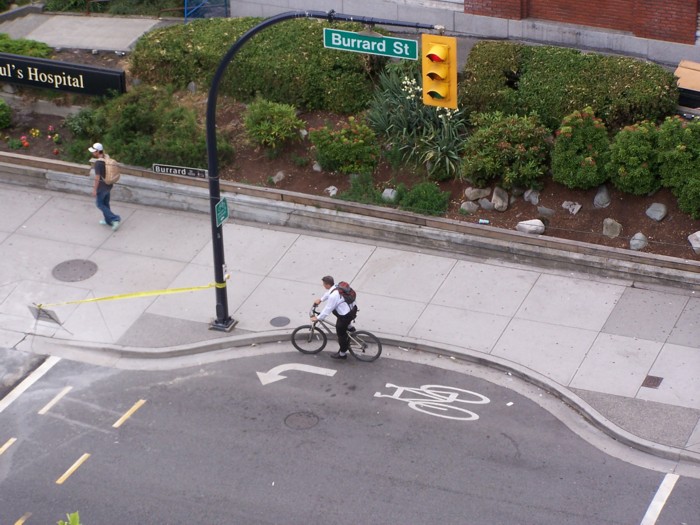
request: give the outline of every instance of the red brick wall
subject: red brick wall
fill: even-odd
[[[690,44],[694,44],[697,27],[698,3],[691,0],[465,0],[465,13],[512,19],[531,18],[618,30],[630,32],[639,37]]]
[[[502,18],[517,19],[525,18],[524,8],[529,0],[465,0],[464,4],[465,8],[465,13]]]

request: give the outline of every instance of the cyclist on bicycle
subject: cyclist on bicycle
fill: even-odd
[[[311,321],[324,320],[331,312],[337,317],[336,328],[336,332],[339,344],[339,351],[330,355],[335,359],[346,359],[349,346],[349,342],[348,331],[350,323],[356,318],[358,309],[355,303],[348,304],[338,290],[333,277],[325,275],[322,279],[323,286],[326,290],[323,296],[314,301],[315,306],[325,301],[326,303],[320,315],[311,317]]]

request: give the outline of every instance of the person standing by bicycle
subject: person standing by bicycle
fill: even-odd
[[[351,322],[356,318],[358,309],[355,303],[348,304],[340,293],[332,276],[324,276],[322,279],[323,286],[326,290],[323,296],[315,300],[313,304],[318,305],[322,302],[326,303],[323,309],[319,315],[311,317],[311,321],[323,320],[332,313],[336,316],[336,333],[338,338],[339,346],[339,351],[330,355],[335,359],[346,359],[349,346],[348,330]]]

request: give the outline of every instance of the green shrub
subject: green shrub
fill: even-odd
[[[337,171],[347,174],[358,174],[373,173],[380,157],[380,150],[375,133],[366,124],[358,122],[354,117],[349,117],[348,122],[336,131],[326,126],[318,129],[311,130],[309,136],[311,142],[315,148],[316,158],[323,169],[327,171]]]
[[[441,191],[438,185],[433,182],[424,182],[415,185],[409,190],[405,192],[399,192],[398,202],[401,209],[412,212],[435,216],[442,215],[447,211],[449,203],[450,193]]]
[[[297,19],[273,25],[260,32],[241,48],[227,68],[219,87],[221,92],[247,103],[259,94],[267,100],[290,104],[303,109],[321,109],[347,114],[358,112],[367,106],[373,90],[373,78],[384,66],[386,59],[382,57],[325,49],[321,44],[326,23],[313,20]],[[253,18],[196,20],[184,25],[173,26],[152,31],[140,38],[132,54],[132,73],[145,82],[161,85],[171,83],[180,89],[193,81],[209,86],[222,58],[241,35],[262,20]],[[354,31],[361,29],[359,24],[337,23],[332,27]]]
[[[676,196],[679,209],[684,212],[689,214],[694,219],[700,219],[700,176],[697,172],[692,175],[681,185],[674,188],[673,192]]]
[[[104,143],[109,153],[125,164],[147,167],[155,163],[164,163],[201,168],[207,168],[207,153],[205,131],[197,120],[195,112],[179,103],[170,88],[160,88],[142,85],[119,97],[106,101],[105,105],[81,117],[81,122],[73,121],[69,125],[82,130],[78,137],[83,143],[67,149],[68,158],[84,161],[85,153],[84,147],[97,140]],[[233,147],[222,137],[217,137],[217,148],[220,161],[224,163],[232,157]],[[84,134],[96,132],[100,134],[88,136]]]
[[[658,142],[658,170],[663,187],[676,188],[681,186],[688,180],[694,177],[700,164],[700,122],[688,122],[677,116],[667,118],[658,128],[657,138]]]
[[[564,116],[588,104],[610,129],[619,129],[623,126],[647,119],[653,121],[658,120],[673,112],[679,98],[674,76],[660,66],[630,58],[607,56],[591,53],[584,53],[571,49],[544,46],[530,49],[528,60],[524,62],[519,81],[518,98],[524,112],[536,112],[548,128],[555,129]]]
[[[414,64],[395,66],[388,66],[386,71],[380,75],[379,86],[371,102],[367,115],[368,124],[386,141],[389,151],[398,152],[403,163],[412,162],[425,168],[429,177],[434,180],[442,180],[454,178],[458,173],[467,130],[465,113],[461,110],[457,111],[439,107],[426,106],[422,101],[422,91],[420,85],[420,69]]]
[[[111,0],[108,2],[98,2],[90,4],[90,12],[95,13],[108,13],[112,15],[131,15],[154,16],[159,15],[162,9],[180,8],[175,11],[169,11],[163,14],[167,16],[183,16],[183,4],[182,0]],[[84,13],[86,10],[86,0],[46,0],[45,5],[45,10],[49,11],[66,12],[75,12]],[[195,4],[190,1],[191,8]]]
[[[542,123],[550,129],[556,129],[564,117],[576,110],[590,105],[595,114],[603,120],[608,128],[616,130],[642,120],[657,121],[674,112],[678,99],[678,90],[674,75],[660,66],[630,58],[609,56],[550,46],[531,46],[502,42],[480,42],[471,51],[464,72],[465,79],[460,90],[460,105],[469,111],[488,112],[497,110],[509,114],[516,113],[522,115],[537,113]]]
[[[460,83],[459,90],[459,107],[464,109],[465,114],[500,111],[506,114],[513,114],[518,113],[517,88],[526,46],[521,44],[516,44],[504,42],[483,41],[477,43],[470,52],[463,71],[463,79]]]
[[[0,99],[0,129],[5,129],[11,127],[12,123],[12,108],[2,99]]]
[[[367,204],[383,204],[381,196],[381,192],[375,185],[372,175],[368,173],[363,173],[351,178],[350,182],[350,186],[348,190],[339,194],[338,198],[344,200]]]
[[[636,195],[646,195],[660,188],[660,180],[657,174],[658,157],[656,149],[657,145],[657,133],[656,126],[649,122],[643,122],[624,128],[615,136],[611,145],[611,155],[608,167],[608,173],[611,181],[615,187],[622,191]]]
[[[48,11],[66,12],[73,11],[80,11],[84,12],[86,8],[86,0],[46,0],[45,5],[45,10]]]
[[[477,127],[467,141],[461,172],[461,177],[482,188],[494,182],[507,189],[515,187],[526,188],[536,188],[541,187],[549,158],[548,132],[534,116],[521,117],[513,115],[507,116],[498,112],[473,115],[472,121]]]
[[[304,122],[297,117],[295,108],[291,105],[272,102],[257,97],[248,107],[245,114],[244,125],[248,136],[252,142],[270,150],[276,155],[286,142],[299,138],[299,132],[304,126]]]
[[[104,114],[97,111],[93,108],[82,108],[79,112],[68,116],[63,122],[73,135],[84,138],[99,137],[103,135],[105,130]]]
[[[53,54],[53,49],[49,46],[41,42],[25,39],[11,39],[6,33],[0,33],[0,53],[6,53],[32,57],[39,58],[50,58]]]
[[[2,12],[8,10],[9,6],[9,0],[0,0],[0,12]]]
[[[553,179],[570,188],[586,189],[600,185],[607,180],[606,166],[609,159],[609,150],[610,146],[606,128],[603,122],[593,114],[593,110],[590,106],[581,111],[577,111],[565,117],[560,128],[555,135],[556,139],[552,153],[551,166]]]

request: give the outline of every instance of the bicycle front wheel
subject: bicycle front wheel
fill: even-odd
[[[305,354],[315,354],[321,352],[327,344],[327,337],[325,333],[316,328],[312,325],[304,325],[297,328],[292,332],[291,339],[293,346],[299,351]]]
[[[378,359],[382,351],[382,345],[379,339],[371,333],[366,331],[357,331],[348,334],[350,337],[350,343],[349,350],[352,355],[359,360],[370,362]]]

